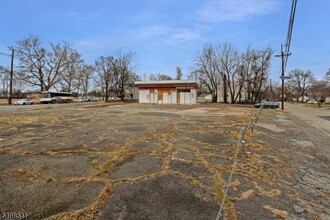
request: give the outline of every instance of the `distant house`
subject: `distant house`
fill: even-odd
[[[138,87],[139,95],[139,103],[146,103],[169,104],[195,104],[197,99],[197,82],[192,80],[165,80],[161,81],[137,81],[133,84]]]
[[[131,84],[127,86],[129,87],[125,90],[126,98],[129,100],[139,100],[139,93],[138,86],[134,84]]]
[[[199,97],[198,95],[197,102],[202,103],[208,102],[212,102],[212,98],[211,94],[201,94]]]
[[[311,99],[310,97],[306,96],[302,97],[301,95],[298,99],[299,102],[302,102],[304,99],[304,102],[306,102]],[[293,101],[298,101],[296,99]]]
[[[226,97],[228,103],[232,103],[233,102],[231,101],[236,99],[236,102],[246,102],[248,101],[246,95],[246,90],[243,88],[240,89],[238,84],[237,83],[235,89],[232,90],[235,91],[235,97],[232,97],[230,92],[230,88],[228,86],[226,87],[227,93],[226,91],[227,99]],[[225,89],[223,84],[219,84],[217,87],[217,102],[225,102],[224,91]]]

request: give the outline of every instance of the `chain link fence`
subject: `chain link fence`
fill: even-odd
[[[216,220],[220,220],[222,216],[223,209],[225,201],[227,197],[230,186],[235,169],[236,164],[238,159],[238,155],[241,149],[242,154],[242,158],[245,158],[247,151],[246,153],[245,144],[246,144],[245,139],[246,129],[250,129],[253,134],[255,124],[257,123],[260,116],[264,107],[262,104],[261,107],[252,114],[249,124],[246,126],[241,127],[239,140],[237,144],[236,151],[234,158],[233,164],[231,170],[224,193],[220,206],[219,210],[217,214]]]

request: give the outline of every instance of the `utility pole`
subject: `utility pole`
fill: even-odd
[[[272,80],[270,77],[270,96],[272,101],[274,101],[275,97],[274,99],[274,95],[272,85]]]
[[[223,78],[224,82],[223,87],[224,91],[223,92],[224,99],[224,103],[228,103],[227,96],[227,78],[225,74],[223,74]]]
[[[13,85],[13,69],[14,53],[14,49],[12,49],[11,59],[11,63],[10,78],[10,89],[9,87],[10,92],[9,90],[8,104],[11,105],[12,103],[13,87],[12,89]]]
[[[12,49],[12,51],[11,55],[4,53],[0,53],[2,55],[10,56],[11,58],[11,63],[10,78],[10,84],[8,100],[8,104],[11,105],[13,92],[12,89],[13,91],[13,73],[14,57],[14,49]]]
[[[281,44],[281,59],[282,67],[281,65],[282,72],[281,70],[282,74],[281,72],[282,87],[282,91],[281,94],[282,92],[281,103],[281,109],[284,110],[284,54],[283,49]]]
[[[291,53],[289,54],[284,54],[283,49],[283,45],[281,45],[281,54],[279,55],[275,55],[275,57],[281,57],[281,77],[282,83],[281,100],[281,109],[284,110],[284,84],[285,74],[284,57],[291,55]]]

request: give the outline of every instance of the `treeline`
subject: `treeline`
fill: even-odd
[[[268,79],[271,57],[273,53],[271,49],[267,48],[263,50],[257,50],[249,47],[245,52],[239,53],[235,46],[229,43],[227,43],[220,45],[206,45],[201,52],[199,52],[195,60],[195,64],[194,69],[190,76],[191,79],[196,79],[199,83],[202,90],[212,95],[213,102],[218,102],[219,97],[223,97],[221,101],[226,102],[236,103],[243,100],[246,102],[257,102],[264,98],[266,92],[269,86]]]
[[[285,96],[286,94],[286,99],[294,101],[301,101],[299,102],[311,101],[320,103],[325,101],[327,97],[330,97],[330,68],[324,76],[323,79],[317,80],[311,70],[307,70],[305,71],[301,69],[293,69],[289,74],[289,78],[290,78],[286,84],[286,89]]]
[[[31,35],[19,41],[11,49],[15,49],[15,58],[19,61],[15,65],[13,84],[15,97],[19,97],[23,91],[29,90],[42,91],[46,90],[71,91],[78,95],[96,94],[103,97],[107,100],[109,96],[124,97],[129,85],[142,78],[134,72],[134,52],[126,52],[118,50],[111,55],[101,56],[96,59],[93,65],[87,65],[82,58],[81,54],[69,44],[65,42],[55,44],[51,43],[46,50],[38,36]],[[280,78],[271,83],[269,76],[273,54],[272,48],[256,49],[249,47],[242,53],[231,43],[216,45],[207,45],[198,52],[193,62],[193,66],[188,78],[197,80],[199,85],[199,93],[210,93],[214,102],[228,102],[233,103],[242,102],[255,103],[265,99],[277,101],[281,99]],[[289,72],[290,80],[286,80],[285,99],[305,101],[307,96],[316,100],[323,100],[330,95],[330,68],[323,80],[316,80],[312,72],[296,69]],[[9,69],[0,66],[0,95],[4,96],[8,95],[9,81]],[[144,73],[143,80],[170,80],[174,78],[164,73],[150,74],[148,79]],[[182,69],[177,65],[175,79],[179,80],[183,78]]]
[[[101,92],[103,97],[107,98],[112,94],[120,97],[124,97],[125,88],[136,80],[140,79],[138,75],[133,72],[133,52],[124,52],[120,50],[116,51],[113,55],[103,56],[97,58],[94,65],[86,65],[81,54],[69,44],[65,42],[54,44],[50,43],[49,50],[42,46],[39,36],[30,36],[17,42],[17,45],[11,48],[15,50],[15,57],[18,61],[15,70],[14,81],[14,92],[18,92],[33,88],[38,91],[50,90],[63,91],[73,91],[79,94],[87,95],[91,88]],[[7,75],[5,80],[9,81]]]
[[[199,93],[207,93],[211,94],[213,102],[237,103],[239,102],[254,103],[264,100],[280,101],[282,96],[281,92],[280,78],[272,82],[269,77],[269,73],[271,66],[271,59],[273,56],[273,52],[271,48],[260,49],[260,50],[249,47],[243,52],[239,52],[235,46],[229,43],[217,45],[207,45],[198,53],[194,61],[194,66],[189,78],[197,80],[199,84]],[[303,101],[306,96],[310,99],[314,99],[318,101],[324,101],[326,96],[330,96],[330,68],[322,80],[316,80],[313,74],[310,70],[305,71],[299,69],[295,69],[289,72],[290,79],[286,80],[284,97],[288,100],[296,100]]]

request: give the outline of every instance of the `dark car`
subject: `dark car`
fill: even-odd
[[[262,103],[256,103],[254,106],[257,108],[261,108],[259,107],[263,106],[263,108],[267,108],[274,109],[279,108],[279,104],[275,102],[264,102]]]

